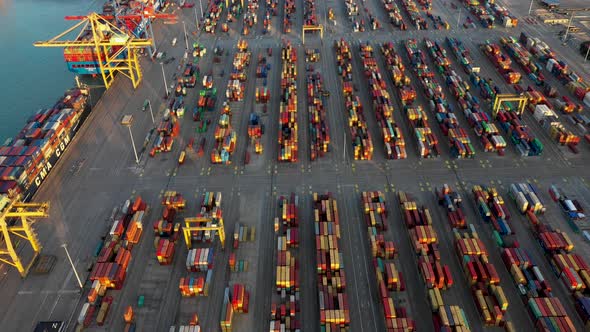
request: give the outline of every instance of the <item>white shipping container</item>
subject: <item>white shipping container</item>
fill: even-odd
[[[577,211],[576,207],[575,206],[571,200],[565,200],[564,202],[568,209],[568,211]]]
[[[546,69],[551,72],[553,69],[553,68],[557,63],[558,62],[554,59],[552,58],[547,62]]]
[[[82,324],[86,315],[88,309],[90,305],[87,301],[83,306],[80,312],[80,314],[78,318],[78,323],[81,324]]]

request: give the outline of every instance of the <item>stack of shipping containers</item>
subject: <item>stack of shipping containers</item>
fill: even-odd
[[[554,331],[574,331],[573,323],[558,298],[553,296],[552,287],[546,279],[539,267],[534,263],[525,249],[520,247],[517,238],[508,221],[511,217],[503,198],[494,187],[474,186],[472,193],[479,213],[484,221],[493,227],[492,236],[501,250],[501,257],[506,267],[509,271],[534,324],[538,331],[544,331],[548,329]],[[537,203],[536,211],[541,212],[544,208]]]
[[[570,93],[579,101],[583,101],[585,105],[590,105],[590,85],[582,79],[582,77],[572,70],[566,62],[562,59],[558,58],[558,55],[544,42],[538,38],[533,38],[522,32],[518,40],[544,65],[546,71],[547,71],[555,77],[561,84],[565,86]]]
[[[410,18],[414,26],[419,30],[424,30],[428,29],[428,24],[426,20],[425,20],[416,3],[414,0],[401,0],[402,6]]]
[[[383,137],[384,147],[387,159],[406,159],[407,157],[405,142],[401,129],[395,122],[393,115],[394,109],[393,102],[390,98],[389,93],[386,89],[387,84],[381,74],[374,56],[372,47],[369,43],[360,45],[360,53],[364,71],[367,82],[372,99],[373,107],[379,128]]]
[[[323,80],[319,71],[307,72],[307,106],[309,115],[310,145],[310,159],[314,161],[317,157],[321,157],[329,151],[330,136],[327,118],[327,111],[325,108],[325,98],[323,94]]]
[[[417,203],[411,198],[409,194],[400,191],[398,194],[401,215],[406,227],[412,248],[416,257],[416,263],[426,291],[433,315],[432,318],[437,331],[445,330],[462,331],[470,331],[470,327],[465,315],[463,309],[456,305],[445,305],[443,298],[443,291],[448,289],[453,285],[453,281],[449,266],[441,264],[441,254],[438,247],[438,238],[432,222],[432,218],[429,210],[424,207],[419,207]]]
[[[215,144],[211,152],[211,163],[216,164],[231,164],[231,156],[235,149],[237,138],[236,132],[232,126],[232,111],[228,102],[224,102],[221,109],[221,114],[217,125],[214,132]]]
[[[340,229],[339,214],[336,200],[329,194],[323,194],[313,193],[313,207],[316,249],[316,257],[319,307],[320,311],[320,326],[322,330],[336,331],[339,328],[345,328],[349,326],[350,322],[350,314],[347,294],[346,293],[346,277],[345,277],[342,254],[339,243],[340,239]]]
[[[393,25],[401,30],[406,30],[407,28],[406,24],[403,19],[401,12],[395,0],[381,0],[383,4],[384,8],[388,15],[390,21],[392,25]]]
[[[555,229],[543,221],[539,215],[545,211],[545,206],[541,200],[536,186],[526,183],[515,183],[510,186],[510,195],[520,212],[526,215],[533,234],[549,262],[553,272],[571,295],[576,307],[578,314],[586,326],[590,317],[590,297],[588,291],[590,287],[590,267],[583,256],[573,252],[574,246],[567,233]],[[571,200],[569,202],[563,201],[562,211],[578,209]],[[560,323],[553,320],[544,319],[543,325],[550,324],[554,325]],[[555,199],[559,200],[560,195],[553,186],[551,190]],[[564,327],[563,331],[574,330],[571,320],[567,320],[569,330]],[[537,304],[542,311],[541,304]],[[563,308],[553,309],[558,310]]]
[[[512,104],[508,103],[503,103],[499,111],[493,115],[500,124],[503,129],[509,136],[510,141],[514,144],[520,156],[537,156],[542,154],[544,147],[540,140],[535,137],[530,128],[526,125],[522,119],[522,114],[517,114]],[[511,66],[511,60],[502,51],[499,45],[487,41],[481,48],[504,79],[510,84],[518,84],[521,78],[521,74],[513,70]],[[496,93],[500,93],[496,87]]]
[[[468,87],[467,81],[465,82],[466,90],[463,96],[458,98],[458,103],[469,124],[477,135],[482,145],[484,151],[497,151],[499,155],[503,154],[506,146],[506,141],[500,134],[498,129],[489,114],[484,111],[476,96]],[[486,85],[486,81],[482,82],[478,75],[480,68],[474,64],[470,53],[458,39],[446,37],[446,42],[455,57],[459,62],[464,70],[470,77],[471,83],[477,86],[481,84]],[[458,81],[463,81],[455,72],[454,78]],[[480,93],[485,99],[485,93]],[[488,87],[484,90],[488,90],[489,86]]]
[[[363,214],[369,240],[373,263],[377,280],[377,285],[379,290],[380,302],[382,303],[387,331],[394,331],[398,330],[413,331],[415,328],[415,323],[408,315],[405,308],[400,306],[394,307],[394,297],[390,295],[390,292],[400,292],[405,290],[403,275],[399,272],[394,260],[396,252],[395,244],[391,241],[385,240],[385,235],[388,226],[387,223],[388,211],[386,206],[385,197],[382,192],[363,192],[361,199],[361,206],[363,210]]]
[[[299,308],[300,293],[299,290],[299,260],[298,256],[299,234],[299,229],[298,196],[293,193],[289,197],[284,196],[280,197],[278,204],[280,216],[275,218],[275,232],[279,234],[277,238],[276,272],[275,283],[275,288],[280,300],[272,302],[271,309],[270,332],[294,331],[300,329]]]
[[[230,101],[241,101],[244,99],[245,87],[245,83],[247,79],[247,75],[246,70],[251,62],[251,53],[248,49],[248,43],[244,40],[240,40],[237,44],[238,52],[235,53],[232,64],[232,72],[231,70],[226,92],[226,98]]]
[[[353,155],[355,160],[371,160],[373,153],[373,144],[370,132],[369,132],[360,98],[353,93],[352,58],[351,48],[348,42],[343,39],[335,42],[338,75],[341,77],[342,89],[345,101],[345,110],[347,114],[349,128],[352,141],[352,145]]]
[[[503,289],[500,285],[500,278],[494,265],[489,261],[487,248],[481,240],[474,226],[466,222],[462,206],[462,197],[446,184],[435,192],[439,203],[446,211],[449,225],[453,231],[456,252],[461,263],[467,283],[470,285],[471,291],[476,307],[485,326],[502,326],[508,331],[513,331],[512,324],[505,315],[508,307],[508,302]]]
[[[179,237],[180,227],[180,223],[175,223],[177,211],[184,209],[186,203],[181,194],[174,191],[166,191],[163,196],[161,203],[163,207],[161,219],[157,220],[153,225],[153,228],[155,236],[154,243],[156,247],[156,255],[160,265],[170,265],[173,260],[175,252],[175,246]]]
[[[88,328],[95,321],[101,327],[104,323],[113,300],[113,296],[107,295],[108,289],[121,290],[127,275],[127,270],[132,257],[131,252],[134,246],[138,243],[143,227],[144,217],[148,208],[145,202],[139,196],[134,199],[125,202],[118,216],[114,218],[113,224],[106,239],[100,244],[95,253],[97,260],[89,276],[92,285],[85,297],[85,302],[78,316],[77,322],[80,327]],[[128,322],[129,328],[134,323]]]
[[[501,37],[500,42],[508,54],[510,56],[517,62],[524,71],[527,76],[538,86],[544,85],[545,81],[544,75],[540,71],[541,68],[532,60],[534,60],[532,56],[527,49],[522,46],[515,38],[511,37]]]
[[[443,101],[442,88],[438,84],[433,81],[434,74],[427,66],[424,54],[418,46],[417,40],[413,39],[405,40],[405,48],[415,74],[419,79],[425,94],[427,98],[434,100],[436,97],[439,101]],[[416,132],[419,142],[419,149],[421,157],[435,157],[440,155],[438,144],[438,140],[431,128],[427,126],[427,114],[420,109],[420,113],[412,117],[407,109],[411,122],[418,121],[413,119],[420,119],[426,127],[423,128],[420,133]]]
[[[285,42],[283,47],[281,56],[282,60],[281,83],[281,100],[279,114],[279,133],[278,141],[279,145],[278,160],[284,162],[296,162],[298,155],[298,137],[297,114],[297,50],[289,42]]]
[[[445,94],[441,91],[439,95],[435,94],[430,96],[430,109],[435,112],[435,116],[444,135],[448,136],[450,146],[451,156],[457,158],[471,158],[475,156],[475,150],[466,131],[460,126],[457,116],[445,99]],[[435,65],[435,69],[443,76],[447,86],[457,101],[459,106],[464,109],[473,99],[466,95],[469,91],[469,85],[461,79],[459,75],[451,68],[451,63],[446,55],[446,51],[440,43],[425,38],[425,46]],[[433,81],[439,88],[440,86],[433,77]]]
[[[293,22],[293,15],[296,11],[295,0],[285,0],[284,8],[283,27],[283,33],[286,34],[290,33],[292,28]]]

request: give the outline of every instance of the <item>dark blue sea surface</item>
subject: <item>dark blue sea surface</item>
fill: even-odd
[[[75,84],[74,74],[69,72],[63,59],[63,48],[35,48],[32,42],[50,39],[74,25],[77,21],[64,21],[64,15],[82,15],[100,9],[105,0],[0,0],[0,145],[7,138],[16,135],[23,126],[30,115],[38,109],[51,106],[63,92]],[[68,39],[75,39],[75,33],[68,36]]]

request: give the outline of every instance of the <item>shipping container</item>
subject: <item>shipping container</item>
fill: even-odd
[[[395,122],[393,115],[394,109],[393,102],[386,88],[386,83],[380,72],[374,55],[372,46],[368,43],[360,45],[359,53],[360,53],[368,89],[372,97],[373,109],[381,132],[387,159],[406,159],[407,157],[405,142],[401,129]]]

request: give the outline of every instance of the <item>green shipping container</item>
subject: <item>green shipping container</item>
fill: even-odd
[[[493,234],[493,238],[494,238],[498,246],[503,247],[504,245],[504,243],[499,233],[495,230],[494,230],[492,234]]]

